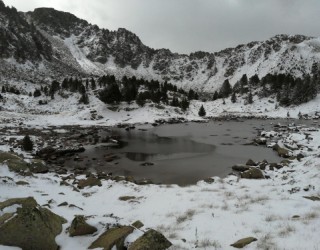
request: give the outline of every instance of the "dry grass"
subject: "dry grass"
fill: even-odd
[[[265,218],[265,221],[267,222],[271,222],[281,219],[279,217],[273,214],[269,214],[271,215],[267,215]]]
[[[216,240],[212,241],[208,239],[202,239],[204,240],[200,240],[197,245],[197,248],[204,249],[219,249],[221,248],[221,244],[217,241]]]
[[[262,250],[277,250],[277,248],[274,242],[273,242],[271,234],[266,234],[266,235],[260,238],[259,239],[257,242],[257,249]]]
[[[177,217],[176,220],[177,224],[180,224],[188,220],[191,220],[194,215],[196,211],[192,209],[187,210],[184,214],[183,214]]]
[[[289,235],[293,232],[295,232],[295,227],[291,226],[293,225],[285,224],[287,225],[280,225],[280,229],[278,233],[280,237],[285,237]]]

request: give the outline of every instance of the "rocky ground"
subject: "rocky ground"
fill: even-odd
[[[249,160],[245,163],[233,166],[234,174],[224,178],[212,177],[191,186],[181,187],[174,185],[155,185],[148,183],[140,183],[129,177],[111,176],[105,173],[90,172],[85,169],[52,168],[47,167],[66,157],[74,157],[75,153],[65,143],[73,137],[79,144],[73,144],[73,150],[81,150],[81,143],[95,143],[87,139],[96,136],[97,128],[87,128],[81,132],[65,133],[73,127],[52,128],[31,134],[39,146],[31,154],[21,150],[18,142],[26,131],[22,128],[7,129],[1,148],[0,161],[0,249],[9,249],[13,246],[25,249],[59,249],[117,249],[127,248],[132,249],[231,249],[242,247],[246,249],[316,249],[320,244],[317,231],[320,225],[320,189],[319,184],[320,170],[319,157],[320,133],[317,128],[276,125],[272,131],[264,131],[251,143],[262,146],[267,146],[276,151],[283,159],[280,163],[256,162]],[[47,158],[36,152],[49,147],[53,149]],[[51,143],[44,135],[54,135]],[[87,138],[83,142],[79,138]]]

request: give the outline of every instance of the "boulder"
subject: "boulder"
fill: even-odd
[[[255,162],[251,159],[249,159],[246,163],[247,166],[257,166],[256,162]]]
[[[75,236],[79,236],[91,234],[95,233],[97,230],[98,229],[92,226],[87,223],[84,216],[80,215],[76,215],[72,222],[70,227],[68,231],[69,231],[69,235],[72,237]]]
[[[29,171],[29,164],[23,160],[23,159],[16,155],[11,153],[5,152],[1,152],[0,155],[0,163],[3,163],[7,165],[10,171],[16,172],[20,173],[21,172]]]
[[[248,170],[251,168],[249,166],[240,164],[236,164],[238,165],[235,165],[231,168],[235,171],[243,172]]]
[[[253,237],[246,237],[248,238],[244,238],[239,240],[232,244],[230,245],[236,248],[242,248],[251,243],[255,241],[257,241],[257,239]]]
[[[115,245],[118,250],[126,249],[124,247],[124,242],[127,236],[133,232],[134,228],[130,226],[121,226],[121,227],[109,229],[101,235],[100,235],[98,239],[92,243],[89,247],[89,249],[100,248],[104,250],[111,250]]]
[[[49,169],[42,160],[34,159],[36,160],[33,160],[29,168],[32,173],[48,173]]]
[[[0,217],[0,245],[13,246],[19,247],[25,250],[40,250],[44,249],[49,250],[56,250],[60,248],[55,241],[56,236],[60,234],[62,230],[62,224],[66,222],[66,220],[47,209],[40,207],[32,197],[27,198],[23,198],[11,199],[0,203],[0,211],[1,209],[15,205],[20,205],[15,212],[9,214],[7,213]]]
[[[97,178],[93,177],[88,177],[87,179],[81,180],[79,181],[78,186],[79,189],[82,189],[89,186],[89,187],[96,186],[102,186],[101,180]]]
[[[210,177],[203,180],[203,181],[209,184],[210,184],[214,183],[214,179]]]
[[[152,229],[150,229],[143,235],[130,245],[128,249],[131,250],[146,250],[150,249],[155,250],[164,250],[169,248],[172,244],[172,243],[165,238],[162,234]]]
[[[139,220],[135,221],[133,224],[132,222],[132,226],[139,229],[143,227],[145,225]]]
[[[250,168],[250,169],[241,173],[241,178],[250,179],[263,179],[265,178],[264,175],[260,169],[256,168]]]
[[[263,138],[258,138],[254,139],[254,142],[259,145],[266,145],[267,141],[266,138],[261,137]]]
[[[303,198],[308,199],[314,201],[320,201],[320,197],[314,196],[303,196]]]
[[[289,152],[287,149],[281,147],[277,144],[276,143],[273,147],[273,151],[274,149],[278,154],[280,157],[288,158],[290,157]]]

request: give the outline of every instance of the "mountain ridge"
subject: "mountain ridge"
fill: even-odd
[[[205,92],[212,92],[218,89],[225,79],[229,79],[231,84],[235,84],[244,73],[250,76],[257,74],[262,77],[269,73],[289,73],[298,78],[311,72],[312,63],[320,63],[320,39],[301,35],[277,35],[265,41],[256,41],[212,53],[201,51],[193,52],[188,55],[184,54],[173,53],[168,49],[153,49],[144,44],[137,35],[123,28],[113,31],[101,28],[75,16],[70,13],[56,10],[52,8],[39,8],[26,13],[7,7],[0,0],[0,18],[5,25],[0,25],[0,32],[4,35],[0,48],[1,54],[0,58],[1,64],[0,73],[4,79],[12,79],[12,73],[19,74],[18,79],[28,81],[41,82],[76,74],[80,76],[112,74],[119,78],[125,75],[171,82],[186,89],[192,88]]]

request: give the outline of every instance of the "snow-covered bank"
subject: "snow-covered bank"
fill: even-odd
[[[259,98],[255,95],[253,104],[246,104],[246,100],[239,98],[236,103],[232,103],[230,99],[226,99],[224,104],[222,99],[204,102],[198,101],[191,101],[189,109],[183,113],[181,109],[162,104],[147,103],[143,108],[134,103],[131,104],[123,103],[113,106],[107,105],[102,102],[92,93],[89,95],[90,105],[79,104],[80,94],[73,94],[66,98],[58,95],[52,100],[47,100],[49,104],[43,105],[39,105],[39,101],[41,97],[36,98],[25,95],[17,95],[9,93],[4,93],[1,105],[0,120],[2,126],[11,124],[14,125],[45,126],[77,125],[90,126],[111,126],[122,123],[134,124],[137,123],[152,123],[160,119],[164,120],[181,118],[188,121],[195,120],[204,120],[197,114],[202,104],[206,112],[206,116],[204,119],[211,117],[223,117],[227,116],[244,117],[250,117],[287,118],[288,114],[292,118],[298,118],[299,114],[306,114],[310,117],[314,116],[316,112],[320,112],[320,94],[313,100],[299,106],[283,107],[279,106],[275,100],[271,98]],[[31,92],[35,86],[28,84],[25,90],[26,93]]]
[[[57,243],[61,245],[61,249],[86,249],[104,231],[106,226],[116,224],[128,225],[139,219],[145,224],[142,230],[153,228],[163,233],[173,244],[172,249],[235,249],[229,245],[240,239],[251,236],[258,239],[244,249],[317,249],[320,244],[318,233],[318,229],[320,225],[320,201],[313,201],[304,197],[320,197],[320,164],[318,156],[320,152],[320,132],[302,129],[298,132],[292,132],[278,141],[280,145],[296,143],[299,147],[296,153],[302,153],[305,157],[299,161],[294,159],[289,166],[272,170],[267,165],[265,173],[270,179],[251,180],[230,176],[224,179],[215,177],[213,183],[199,182],[195,185],[186,187],[181,187],[174,185],[154,185],[140,186],[127,182],[117,182],[110,180],[102,180],[102,186],[87,187],[76,192],[73,188],[79,179],[85,179],[84,175],[72,177],[65,180],[70,186],[60,185],[61,179],[68,175],[58,175],[54,173],[42,174],[36,174],[32,177],[23,177],[9,171],[5,165],[0,166],[0,202],[12,198],[33,196],[40,205],[48,204],[50,209],[55,213],[62,216],[68,220],[63,231],[56,239]],[[79,214],[89,216],[88,223],[98,228],[98,233],[93,236],[87,236],[69,237],[65,230],[70,224],[74,216]],[[140,234],[138,229],[134,235],[128,237],[127,241],[131,242]],[[58,206],[65,201],[76,206]],[[22,187],[16,184],[21,180],[28,182]],[[276,133],[266,133],[267,137]]]

